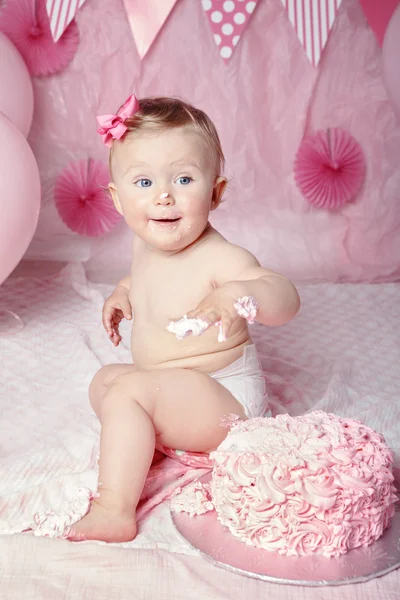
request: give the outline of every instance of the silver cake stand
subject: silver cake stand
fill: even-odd
[[[194,549],[198,550],[203,557],[217,566],[245,576],[275,583],[306,586],[333,586],[365,582],[384,575],[400,567],[400,511],[396,511],[391,524],[380,539],[369,546],[355,549],[338,558],[328,558],[321,556],[299,557],[287,557],[268,551],[245,545],[233,536],[228,529],[220,524],[215,511],[192,517],[185,513],[178,513],[171,511],[172,520],[177,531],[189,544]],[[210,479],[210,473],[199,479],[204,483]]]

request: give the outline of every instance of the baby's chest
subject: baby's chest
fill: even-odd
[[[132,271],[131,302],[136,319],[145,318],[146,320],[150,319],[155,323],[163,324],[167,321],[178,319],[191,310],[195,309],[201,300],[212,291],[212,279],[210,275],[199,269],[182,267],[178,269],[150,269],[142,270],[138,269],[136,273]]]

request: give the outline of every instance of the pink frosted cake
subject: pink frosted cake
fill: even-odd
[[[395,491],[392,470],[393,458],[381,435],[357,421],[338,417],[321,411],[317,411],[304,416],[294,418],[284,414],[274,418],[258,418],[235,424],[222,444],[211,454],[214,464],[211,486],[211,495],[220,522],[245,543],[290,556],[317,554],[337,556],[357,547],[369,545],[380,537],[394,515]]]

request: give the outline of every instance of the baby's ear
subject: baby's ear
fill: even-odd
[[[116,188],[112,181],[108,184],[108,188],[112,198],[114,205],[116,209],[119,214],[123,215],[123,213]]]
[[[212,197],[211,210],[215,210],[220,204],[227,185],[227,180],[224,176],[219,176],[216,180],[214,184],[213,194]]]

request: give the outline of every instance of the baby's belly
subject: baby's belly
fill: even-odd
[[[188,336],[182,340],[178,340],[172,333],[149,324],[141,324],[136,318],[132,331],[131,345],[133,362],[138,369],[147,370],[162,368],[185,368],[197,370],[207,373],[212,373],[224,368],[242,356],[244,346],[252,343],[249,334],[246,323],[242,321],[232,332],[226,342],[221,343],[217,341],[218,327],[212,327],[200,336]]]

